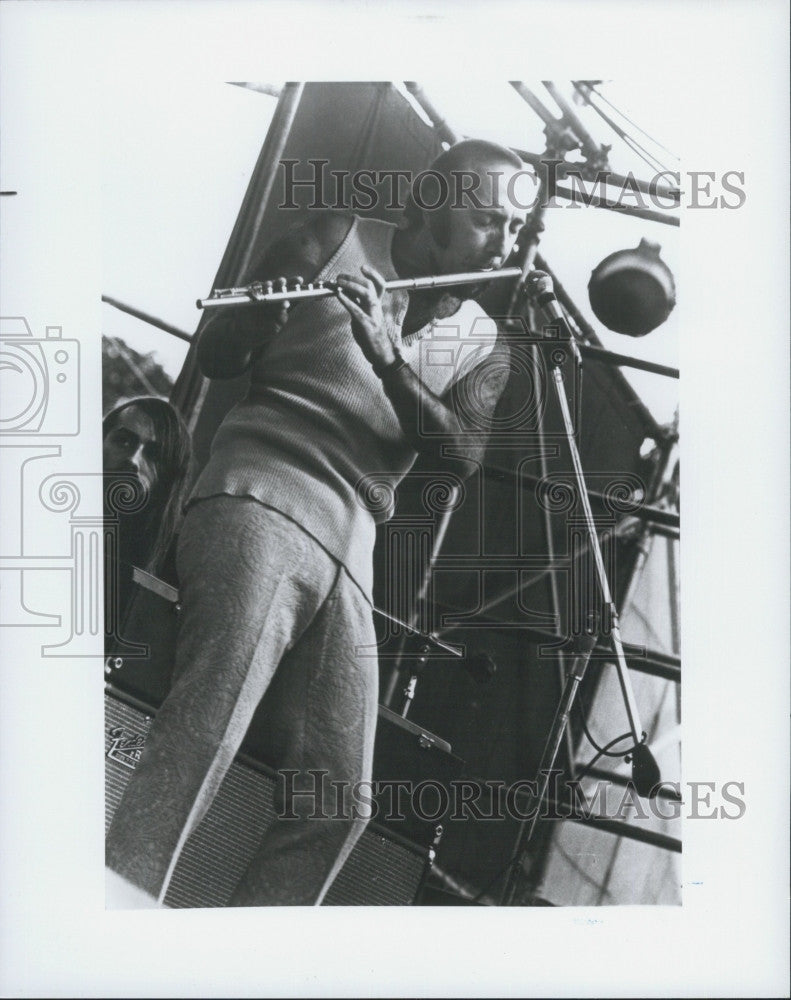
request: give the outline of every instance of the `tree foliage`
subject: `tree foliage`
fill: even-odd
[[[153,357],[152,353],[142,354],[131,347],[121,338],[102,336],[102,397],[103,413],[106,413],[122,400],[141,395],[155,395],[168,398],[174,382]]]

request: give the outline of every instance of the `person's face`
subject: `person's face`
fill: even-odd
[[[125,473],[136,475],[141,485],[151,494],[157,481],[157,463],[159,456],[159,449],[154,424],[151,418],[136,406],[130,406],[118,415],[115,426],[106,432],[103,439],[103,464],[106,472]]]
[[[509,200],[509,184],[519,171],[512,166],[500,164],[485,164],[477,169],[483,180],[474,195],[483,207],[479,208],[470,203],[469,196],[464,196],[463,207],[451,208],[449,212],[449,237],[447,245],[438,251],[438,257],[445,274],[473,270],[488,270],[500,268],[510,253],[526,217],[525,209],[518,207]]]

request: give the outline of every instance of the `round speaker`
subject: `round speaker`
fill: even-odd
[[[644,336],[666,321],[675,304],[675,288],[672,274],[660,256],[660,246],[643,239],[637,248],[618,251],[605,258],[593,271],[588,286],[590,304],[596,316],[609,330],[634,337]]]

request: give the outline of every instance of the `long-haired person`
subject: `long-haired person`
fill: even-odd
[[[103,467],[107,480],[106,497],[111,498],[114,479],[130,488],[128,495],[140,499],[129,506],[140,508],[128,513],[118,512],[118,506],[109,512],[117,526],[117,558],[109,560],[106,570],[108,575],[114,572],[115,580],[107,579],[105,584],[114,585],[117,598],[116,613],[121,616],[129,597],[134,566],[160,576],[173,577],[171,550],[188,491],[192,451],[190,434],[180,413],[166,400],[150,395],[126,400],[108,412],[103,421]]]

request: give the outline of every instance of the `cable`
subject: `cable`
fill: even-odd
[[[627,134],[625,130],[591,100],[591,96],[594,92],[599,97],[599,92],[591,89],[587,92],[580,87],[578,83],[574,81],[574,86],[585,99],[587,103],[640,158],[652,169],[669,172],[669,168],[665,165],[647,149]]]
[[[653,143],[676,160],[680,162],[680,157],[678,156],[649,134],[623,112],[614,105],[607,97],[589,83],[590,91],[598,96],[601,100],[605,102],[619,115],[633,127],[636,129]],[[577,86],[576,81],[573,85]]]
[[[627,732],[617,737],[604,746],[605,747],[593,757],[577,775],[577,782],[585,778],[596,763],[611,747],[627,738],[632,739],[631,730]],[[629,749],[620,754],[608,754],[608,756],[615,756],[624,757],[635,750],[636,746],[633,742]]]
[[[588,103],[623,140],[628,146],[650,166],[658,167],[662,170],[669,171],[668,167],[648,149],[631,136],[615,122],[599,107],[589,99],[591,94],[595,94],[599,98],[605,101],[616,112],[658,147],[662,149],[675,159],[680,159],[655,140],[617,108],[598,91],[591,88],[588,98]],[[653,164],[645,158],[649,157]]]
[[[622,758],[628,754],[630,750],[614,753],[609,751],[612,742],[603,749],[592,736],[587,725],[587,713],[581,693],[578,692],[576,706],[579,713],[585,735],[588,740],[595,750],[598,751],[598,756],[606,756],[614,758]],[[594,766],[590,763],[588,767]],[[619,738],[613,742],[618,742]]]
[[[591,101],[588,105],[593,108],[624,142],[635,153],[650,167],[655,170],[669,172],[669,168],[664,164],[648,150],[638,142],[630,136],[607,115]]]
[[[628,138],[636,144],[637,140],[627,135],[626,131],[608,116],[594,103],[590,99],[593,94],[603,101],[617,114],[655,145],[677,160],[677,156],[656,140],[610,101],[604,94],[591,85],[587,85],[588,89],[584,90],[579,81],[572,81],[574,87],[588,104],[592,108],[623,138]],[[653,155],[645,147],[637,143],[648,155]]]
[[[609,749],[619,742],[632,736],[631,731],[627,731],[605,745],[577,776],[577,782],[588,775],[587,774],[603,754],[610,756],[625,756],[634,749],[634,743],[628,750],[618,754],[608,754]],[[490,890],[520,859],[520,855],[514,854],[508,861],[480,891],[473,899],[473,903],[479,902]]]

